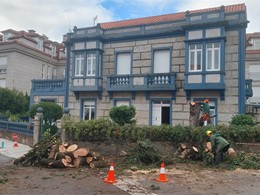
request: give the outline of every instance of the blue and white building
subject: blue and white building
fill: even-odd
[[[245,4],[237,4],[235,5],[225,6],[196,10],[150,17],[104,23],[100,23],[95,26],[83,28],[74,27],[73,32],[68,33],[63,37],[66,48],[66,73],[63,88],[65,85],[64,107],[69,107],[71,116],[84,120],[89,120],[104,117],[108,117],[109,109],[119,105],[133,105],[136,109],[137,124],[154,125],[168,124],[173,125],[179,124],[184,125],[189,125],[189,102],[208,98],[212,114],[218,116],[213,119],[213,124],[228,124],[233,115],[246,112],[246,99],[252,95],[252,80],[246,80],[245,66],[246,30],[248,23]],[[32,93],[36,96],[42,92],[39,86]],[[58,86],[53,91],[60,90]]]

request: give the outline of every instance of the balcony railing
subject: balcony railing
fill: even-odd
[[[136,75],[117,75],[109,76],[107,79],[107,91],[113,92],[114,91],[174,91],[176,90],[175,83],[175,74],[173,73],[162,73],[160,74]]]
[[[32,80],[32,92],[61,92],[65,91],[65,79],[47,79],[43,80]]]
[[[250,79],[246,79],[248,80],[245,80],[245,94],[246,98],[251,97],[253,96],[252,81],[254,80]]]

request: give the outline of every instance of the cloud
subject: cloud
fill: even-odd
[[[101,1],[99,0],[83,1],[85,0],[75,0],[71,1],[67,0],[43,0],[25,0],[15,1],[5,0],[1,0],[0,5],[0,16],[1,26],[6,28],[1,30],[5,30],[10,28],[17,30],[27,30],[31,29],[36,30],[39,34],[43,33],[51,39],[56,40],[60,42],[62,41],[62,35],[66,34],[71,27],[71,30],[74,26],[78,26],[80,28],[89,26],[93,26],[93,18],[98,14],[98,21],[111,21],[113,18],[113,13],[101,6]]]
[[[24,0],[19,0],[15,1],[11,0],[0,0],[0,15],[1,27],[0,31],[8,29],[21,30],[28,30],[33,29],[40,34],[44,34],[52,40],[60,42],[62,41],[62,36],[75,26],[79,28],[89,27],[94,25],[94,17],[98,16],[96,23],[135,18],[159,15],[183,11],[190,10],[234,4],[243,3],[247,4],[247,15],[250,22],[248,27],[247,32],[260,32],[258,21],[260,18],[260,13],[258,10],[258,0],[173,0],[102,0]]]

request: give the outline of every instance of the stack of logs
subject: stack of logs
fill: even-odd
[[[40,160],[40,164],[44,166],[55,168],[72,167],[78,167],[87,165],[91,167],[92,168],[101,168],[106,166],[107,162],[105,161],[103,156],[96,152],[92,152],[87,148],[79,148],[77,144],[73,144],[69,145],[68,143],[63,143],[65,144],[56,145],[52,145],[47,159],[44,159]]]
[[[181,143],[178,149],[175,154],[175,156],[177,156],[182,159],[188,159],[196,160],[198,158],[199,152],[198,148],[194,146],[189,146],[189,144],[187,144]],[[205,152],[213,158],[214,156],[212,152],[211,142],[207,142],[205,145],[204,152]],[[228,154],[231,158],[235,158],[237,157],[237,153],[236,152],[233,148],[229,148],[227,152]]]
[[[74,167],[78,167],[86,165],[92,168],[101,168],[109,165],[100,154],[96,152],[92,152],[87,148],[79,148],[77,144],[72,144],[74,143],[69,144],[67,143],[61,144],[60,139],[58,135],[54,135],[49,139],[43,140],[34,145],[32,149],[30,150],[24,155],[19,158],[15,159],[13,163],[16,165],[29,166],[44,166],[54,168]]]

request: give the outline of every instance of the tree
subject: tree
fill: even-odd
[[[1,113],[5,113],[7,112],[13,114],[20,114],[28,112],[29,108],[29,98],[27,94],[25,95],[17,90],[14,89],[0,88],[0,111]]]
[[[134,118],[136,113],[135,108],[134,106],[130,106],[122,105],[118,107],[116,107],[116,106],[110,109],[109,114],[110,117],[114,122],[120,124],[118,125],[123,125],[127,123],[131,123],[136,122],[132,119]]]
[[[54,103],[50,102],[40,102],[40,103],[33,105],[30,109],[29,113],[31,118],[34,118],[35,114],[36,114],[37,110],[38,107],[42,107],[43,111],[43,119],[44,123],[51,125],[54,122],[62,117],[63,113],[62,107]]]

